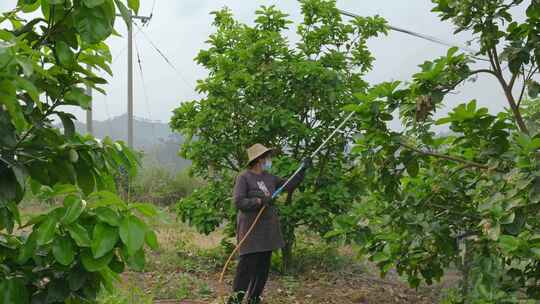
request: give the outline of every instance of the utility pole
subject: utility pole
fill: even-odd
[[[93,117],[92,108],[93,104],[91,100],[90,107],[86,112],[86,121],[87,133],[93,135]],[[92,97],[92,89],[90,85],[88,84],[87,83],[86,90],[86,94],[91,97]],[[88,65],[88,69],[91,69],[90,65]]]
[[[133,19],[138,19],[145,23],[149,21],[151,17],[140,16],[134,15],[130,12],[128,26],[128,83],[127,87],[128,93],[128,140],[128,146],[132,149],[134,144],[133,135]]]

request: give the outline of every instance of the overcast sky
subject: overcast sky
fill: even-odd
[[[246,23],[253,23],[255,9],[261,5],[275,5],[290,16],[297,23],[300,19],[300,6],[295,0],[260,0],[256,1],[236,0],[157,0],[152,21],[143,31],[163,52],[180,71],[180,75],[171,68],[150,45],[142,32],[136,35],[135,41],[139,48],[147,91],[148,102],[145,101],[143,85],[138,69],[136,54],[134,60],[135,93],[134,110],[136,116],[166,122],[170,119],[172,110],[183,101],[198,97],[194,91],[196,80],[204,77],[206,72],[192,60],[199,50],[206,47],[205,42],[214,30],[211,25],[212,17],[209,13],[225,6],[229,7],[238,19]],[[339,8],[365,16],[378,14],[385,18],[393,25],[437,37],[443,40],[463,44],[471,37],[466,35],[454,35],[451,24],[447,22],[440,22],[436,14],[430,12],[433,6],[429,0],[410,0],[406,1],[386,0],[371,1],[363,0],[337,0]],[[418,69],[418,64],[445,54],[448,47],[439,45],[400,33],[392,32],[387,37],[377,38],[370,42],[370,47],[376,59],[373,71],[366,78],[372,83],[391,80],[408,80]],[[106,87],[108,97],[96,93],[94,100],[94,119],[103,120],[126,113],[126,104],[127,58],[125,33],[126,27],[122,20],[118,19],[116,25],[117,31],[125,37],[112,37],[108,41],[115,59],[113,63],[114,76]],[[474,85],[470,84],[460,88],[460,93],[450,97],[450,106],[476,98],[480,104],[486,106],[492,111],[500,110],[505,106],[501,89],[494,80],[487,76],[481,76]],[[142,0],[140,15],[147,15],[151,12],[153,0]],[[15,6],[16,0],[1,0],[0,7],[2,12]],[[84,122],[83,111],[74,112]],[[291,28],[291,35],[293,42],[295,28]]]

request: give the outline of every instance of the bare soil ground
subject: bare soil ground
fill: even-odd
[[[408,303],[422,304],[427,303],[439,303],[444,288],[454,286],[459,278],[456,274],[448,273],[443,281],[433,286],[411,289],[392,271],[383,279],[374,265],[357,257],[354,249],[347,247],[338,247],[334,244],[326,244],[310,233],[306,231],[299,235],[295,253],[296,262],[294,269],[287,274],[279,273],[279,256],[273,256],[271,275],[264,294],[264,304],[313,304],[318,303],[335,304]],[[124,273],[115,294],[102,296],[99,304],[203,304],[207,303],[222,304],[229,293],[236,264],[232,263],[227,272],[224,283],[218,282],[220,272],[227,255],[220,243],[224,235],[220,231],[207,235],[201,235],[184,224],[176,222],[172,215],[168,221],[152,224],[158,235],[160,250],[147,252],[146,271],[141,273],[131,272]],[[31,206],[24,209],[23,216],[39,213],[43,209]]]
[[[443,288],[454,285],[458,279],[455,274],[448,274],[444,281],[432,287],[422,287],[417,290],[409,288],[395,273],[390,272],[385,278],[381,278],[375,266],[368,262],[357,259],[351,247],[342,247],[338,249],[325,245],[315,237],[307,234],[297,249],[299,261],[303,265],[288,275],[281,274],[274,267],[265,291],[263,303],[270,304],[308,304],[312,303],[345,304],[390,303],[438,303]],[[123,284],[125,289],[133,288],[134,284],[146,294],[151,294],[154,303],[177,304],[223,303],[229,292],[234,274],[234,264],[229,268],[224,283],[218,283],[218,277],[226,256],[219,244],[223,235],[219,232],[204,237],[182,224],[176,223],[156,226],[161,246],[160,251],[149,253],[147,272],[143,273],[126,273]]]

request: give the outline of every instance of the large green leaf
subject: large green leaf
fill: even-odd
[[[112,20],[106,10],[108,9],[105,7],[106,3],[101,4],[103,5],[91,8],[84,6],[80,7],[74,14],[74,21],[75,27],[83,40],[86,42],[93,44],[98,43],[105,39],[112,34],[113,31]]]
[[[94,7],[102,5],[105,1],[106,0],[83,0],[84,5],[90,8],[94,8]]]
[[[146,216],[153,217],[158,215],[158,210],[155,205],[154,205],[147,203],[133,203],[135,204],[130,204],[130,209],[135,209],[142,213],[142,214]]]
[[[66,208],[66,212],[61,221],[64,224],[70,224],[77,220],[84,210],[86,204],[80,197],[73,195],[68,195],[64,200],[64,205]]]
[[[19,304],[26,304],[30,303],[28,291],[22,279],[16,278],[12,278],[10,279],[4,278],[0,280],[0,303]]]
[[[131,26],[131,15],[127,7],[119,0],[115,0],[115,3],[120,12],[123,19],[126,24],[127,27]]]
[[[49,216],[45,221],[41,223],[37,229],[37,244],[41,246],[42,245],[49,243],[53,240],[55,234],[58,221],[55,217],[51,216]]]
[[[150,230],[148,230],[145,236],[145,239],[146,243],[151,249],[156,250],[160,247],[159,246],[156,233],[154,231]]]
[[[56,114],[58,115],[62,122],[62,123],[64,130],[64,135],[67,137],[72,137],[75,133],[75,126],[73,122],[73,118],[71,114],[66,113],[62,112],[57,112]]]
[[[72,51],[70,47],[66,42],[62,41],[58,41],[56,44],[55,53],[59,62],[60,65],[67,67],[71,66],[74,62],[75,56],[74,52]]]
[[[127,252],[127,248],[122,248],[122,254],[124,259],[127,263],[128,267],[136,271],[143,271],[145,266],[145,256],[144,251],[142,248],[134,254],[130,256]]]
[[[83,247],[90,247],[91,245],[91,241],[87,230],[82,226],[77,223],[76,223],[66,227],[71,237],[74,239],[78,246]]]
[[[123,243],[127,246],[128,252],[130,256],[134,255],[137,251],[141,249],[144,244],[145,236],[147,229],[146,225],[138,218],[134,216],[130,215],[124,218],[121,223],[120,228],[120,237]]]
[[[113,255],[114,255],[113,252],[110,252],[104,256],[99,258],[94,258],[92,252],[88,250],[86,250],[82,252],[81,257],[82,263],[85,269],[91,272],[96,272],[107,267],[107,266],[112,259]]]
[[[41,110],[41,106],[42,108],[41,102],[39,102],[39,94],[40,94],[36,86],[30,81],[26,79],[21,77],[17,77],[16,80],[17,85],[20,91],[20,89],[25,90],[32,99]]]
[[[66,94],[64,98],[67,101],[74,105],[78,105],[85,109],[89,109],[91,100],[91,97],[87,95],[86,94],[83,89],[76,87],[72,87]]]
[[[93,233],[91,248],[94,258],[99,258],[105,255],[110,252],[115,246],[119,238],[118,229],[109,225],[104,223],[99,222],[95,225]]]
[[[103,207],[99,207],[94,210],[99,220],[104,222],[112,226],[120,226],[120,218],[117,212],[111,209],[112,208]]]
[[[24,116],[20,105],[16,98],[16,88],[12,81],[5,80],[0,80],[0,104],[4,105],[9,113],[12,121],[17,130],[21,131],[25,129],[27,125],[26,120]]]
[[[132,9],[135,13],[136,14],[137,14],[139,10],[140,4],[139,0],[128,0],[128,7]]]
[[[419,167],[418,160],[415,158],[411,158],[406,164],[407,171],[408,173],[411,177],[415,177],[418,175]]]
[[[513,236],[509,235],[501,235],[499,238],[499,245],[504,252],[509,253],[514,251],[518,249],[520,245],[520,240],[517,238]]]
[[[96,184],[95,177],[93,171],[94,170],[90,167],[86,166],[86,164],[82,162],[80,162],[75,165],[75,167],[77,175],[77,182],[79,186],[84,192],[87,195],[95,191]]]
[[[15,200],[17,196],[18,183],[13,169],[8,167],[5,163],[0,162],[0,202],[6,202]]]
[[[37,239],[37,234],[34,230],[27,238],[19,251],[19,254],[17,258],[17,263],[21,264],[25,264],[34,254],[37,246],[36,237]]]
[[[76,265],[78,266],[70,270],[68,277],[69,286],[72,291],[77,291],[81,289],[86,281],[89,277],[82,267],[80,265]]]
[[[59,237],[54,240],[52,249],[55,259],[61,264],[65,266],[69,265],[73,262],[75,255],[74,247],[72,242],[69,237]]]

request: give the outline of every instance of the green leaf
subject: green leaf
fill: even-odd
[[[68,277],[69,286],[71,291],[77,291],[81,289],[89,276],[87,274],[83,269],[79,266],[70,270]]]
[[[17,259],[17,263],[22,264],[20,265],[24,264],[33,256],[37,246],[36,240],[37,238],[37,234],[34,230],[28,237],[25,241],[20,250]]]
[[[82,39],[82,40],[91,44],[95,44],[104,40],[113,33],[113,29],[114,11],[111,17],[107,11],[107,4],[106,2],[99,6],[91,8],[83,6],[74,12],[73,18],[75,27]]]
[[[77,183],[84,193],[88,195],[89,194],[93,192],[94,192],[96,184],[94,173],[92,168],[87,166],[86,163],[82,162],[77,164],[76,163],[75,170],[76,168],[77,178]]]
[[[116,5],[118,8],[124,21],[125,22],[127,27],[129,27],[131,22],[131,15],[127,7],[119,0],[115,0]]]
[[[128,7],[132,9],[135,13],[136,14],[137,14],[139,10],[140,4],[139,0],[128,0]]]
[[[93,237],[91,247],[92,253],[94,254],[94,258],[99,258],[105,255],[110,252],[115,246],[119,238],[118,229],[109,225],[104,223],[99,222],[94,226]]]
[[[18,131],[22,131],[26,128],[27,124],[26,120],[24,116],[20,105],[16,98],[16,88],[12,82],[7,80],[2,80],[0,83],[0,105],[4,105],[9,113],[12,121],[15,127]]]
[[[70,224],[77,220],[84,210],[86,206],[86,201],[82,200],[77,196],[71,195],[69,195],[65,197],[64,201],[64,205],[66,208],[66,212],[61,221],[64,224]]]
[[[90,109],[91,97],[87,95],[86,94],[83,89],[76,87],[74,87],[69,90],[64,97],[66,101],[70,103],[70,104],[77,105],[81,106],[84,109]]]
[[[389,259],[387,255],[383,252],[377,252],[376,254],[372,256],[372,261],[375,263],[379,263],[385,261],[387,261]]]
[[[104,256],[96,259],[89,250],[86,250],[82,252],[81,257],[82,263],[85,269],[91,272],[96,272],[101,270],[105,268],[109,263],[114,255],[113,252],[110,252]]]
[[[66,227],[71,237],[75,240],[76,244],[80,247],[90,247],[91,245],[91,241],[88,232],[84,227],[79,224],[75,223]]]
[[[105,207],[100,207],[95,209],[95,212],[99,220],[108,224],[116,227],[120,226],[120,218],[117,212],[109,208]]]
[[[406,162],[406,167],[408,174],[412,177],[416,177],[418,174],[419,170],[419,166],[418,162],[416,158],[413,158]]]
[[[26,79],[21,77],[17,77],[16,80],[18,87],[26,91],[30,97],[36,104],[39,108],[41,108],[41,104],[39,100],[39,92],[35,85],[33,83]]]
[[[104,0],[83,0],[83,4],[84,3],[86,7],[91,8],[93,8],[97,6],[101,5],[106,1]]]
[[[533,80],[530,80],[528,83],[528,93],[529,97],[533,98],[533,99],[537,98],[540,92],[540,84],[537,82]]]
[[[98,191],[100,192],[95,192],[89,195],[89,208],[95,208],[109,206],[114,206],[121,210],[126,209],[127,204],[114,193],[109,191]]]
[[[138,271],[142,271],[144,270],[145,262],[145,256],[144,251],[145,250],[141,249],[134,254],[127,257],[127,263],[129,267],[133,270]]]
[[[23,70],[24,75],[28,77],[32,76],[33,72],[34,72],[33,68],[32,63],[33,62],[28,59],[23,57],[18,57],[17,59],[17,63],[20,65]]]
[[[128,252],[130,256],[134,255],[137,251],[141,249],[144,243],[145,236],[147,229],[146,225],[138,218],[134,216],[130,215],[124,218],[120,226],[120,237],[123,243],[127,246]]]
[[[58,184],[53,187],[53,192],[55,196],[59,196],[69,194],[77,194],[79,193],[79,189],[75,186],[71,184]]]
[[[22,279],[16,278],[4,278],[0,280],[0,303],[21,304],[26,304],[30,303],[28,291]]]
[[[518,249],[520,245],[520,240],[517,238],[513,236],[509,235],[501,235],[499,238],[499,246],[504,252],[508,253],[512,252]]]
[[[153,250],[157,250],[159,247],[159,246],[156,233],[154,231],[150,230],[148,230],[145,236],[145,240],[147,245]]]
[[[26,227],[27,227],[38,224],[44,221],[47,217],[47,215],[45,214],[41,214],[36,216],[31,217],[29,221],[23,226]]]
[[[59,117],[61,119],[64,130],[64,135],[67,137],[72,138],[75,133],[75,126],[72,119],[72,115],[67,113],[60,112],[56,112],[56,113]]]
[[[146,203],[135,203],[130,205],[130,209],[136,209],[142,213],[144,215],[150,217],[154,217],[158,215],[158,211],[155,205],[150,204]]]
[[[112,294],[114,291],[114,284],[120,282],[120,280],[118,274],[112,271],[109,267],[105,267],[99,271],[100,274],[102,279],[102,283],[105,288],[108,292]]]
[[[446,118],[441,118],[436,121],[435,124],[438,125],[443,125],[451,122],[454,120],[450,117],[444,117]]]
[[[59,263],[65,266],[70,265],[73,261],[75,256],[74,247],[72,242],[70,238],[66,237],[62,237],[60,238],[56,238],[53,243],[52,251],[55,258]]]
[[[63,41],[58,41],[56,44],[55,53],[57,57],[58,61],[59,64],[65,67],[70,67],[74,62],[75,55],[68,44]]]
[[[40,224],[37,230],[37,244],[41,246],[42,245],[49,243],[53,240],[56,230],[57,223],[57,219],[53,216],[49,216],[45,221]]]

